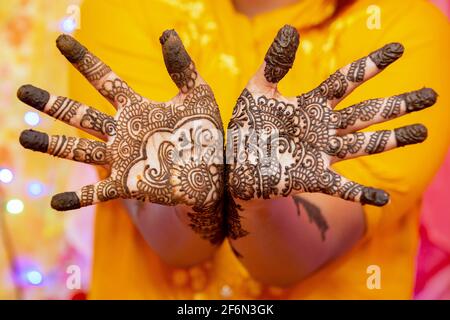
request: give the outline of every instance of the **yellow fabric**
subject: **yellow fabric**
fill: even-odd
[[[288,298],[295,299],[318,298],[410,298],[412,294],[421,194],[441,163],[450,141],[449,116],[450,101],[448,76],[450,72],[449,23],[438,10],[425,1],[396,1],[378,0],[358,1],[334,17],[335,1],[308,0],[250,19],[236,12],[230,0],[198,1],[179,1],[175,0],[143,1],[86,0],[82,8],[82,28],[76,36],[107,63],[137,91],[155,100],[168,100],[177,92],[165,69],[158,38],[164,29],[175,28],[181,36],[204,79],[211,85],[217,98],[225,125],[230,118],[235,101],[248,80],[263,60],[264,55],[278,29],[286,23],[294,25],[301,32],[301,47],[293,68],[279,86],[282,93],[292,96],[307,91],[316,86],[337,68],[365,55],[389,42],[400,41],[406,48],[403,58],[374,79],[357,89],[339,108],[370,98],[388,96],[429,86],[441,94],[438,103],[430,109],[375,126],[370,129],[390,128],[420,122],[429,128],[429,137],[426,143],[373,156],[343,162],[335,166],[339,172],[361,183],[385,189],[392,195],[391,203],[383,208],[365,207],[368,229],[366,237],[349,253],[324,267],[306,280],[289,289],[266,287],[252,280],[225,242],[212,262],[186,270],[170,268],[163,263],[145,242],[118,201],[99,205],[96,218],[93,275],[90,298],[135,298],[139,299],[202,298]],[[77,73],[71,72],[71,96],[108,112],[114,111]],[[381,290],[368,290],[366,268],[377,264],[381,269]],[[368,5],[378,5],[381,13],[381,29],[367,28]]]

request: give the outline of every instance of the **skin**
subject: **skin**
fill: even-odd
[[[182,189],[173,187],[180,184],[180,172],[172,163],[169,197],[165,200],[150,198],[152,192],[140,194],[146,202],[124,199],[129,212],[147,242],[168,263],[180,266],[193,265],[211,257],[226,233],[232,245],[233,251],[254,278],[268,284],[289,285],[303,278],[327,262],[347,251],[364,234],[364,219],[361,203],[384,205],[389,199],[384,191],[351,182],[353,192],[339,192],[347,181],[342,177],[334,189],[321,187],[320,193],[307,193],[297,188],[283,192],[284,186],[278,186],[276,195],[272,184],[261,197],[253,193],[249,199],[242,200],[236,192],[237,186],[232,177],[239,176],[236,164],[228,162],[222,177],[227,183],[218,183],[215,189],[223,201],[216,201],[214,197],[205,197],[219,208],[221,203],[228,204],[220,210],[205,209],[204,203],[195,203]],[[314,146],[316,162],[322,156],[327,170],[332,163],[353,157],[384,151],[394,147],[423,141],[426,137],[426,129],[420,125],[400,129],[387,133],[375,133],[360,137],[355,131],[372,124],[433,105],[436,94],[429,89],[350,107],[328,131],[328,143]],[[18,95],[22,101],[58,119],[82,129],[107,143],[106,147],[95,145],[91,142],[69,137],[63,145],[62,138],[27,131],[22,134],[20,141],[27,148],[78,161],[88,162],[104,166],[112,171],[111,155],[119,152],[120,148],[111,147],[119,129],[117,124],[121,114],[111,117],[81,104],[55,97],[42,90],[27,86],[20,89]],[[246,89],[256,100],[264,96],[263,101],[297,106],[306,102],[305,95],[293,98],[285,98],[277,91],[277,84],[292,66],[299,36],[288,27],[276,41],[278,47],[269,52],[287,51],[278,55],[268,54],[261,67],[250,81]],[[165,104],[179,104],[198,86],[204,84],[187,54],[171,35],[172,31],[166,31],[161,37],[164,59],[170,75],[180,90],[179,95]],[[100,66],[97,73],[87,72],[80,62],[86,54],[85,47],[73,45],[73,41],[64,37],[59,39],[58,46],[63,53],[107,99],[120,108],[121,100],[102,89],[102,83],[115,78],[108,66]],[[349,82],[348,91],[354,88],[355,84],[372,76],[368,70],[382,70],[400,56],[403,50],[401,45],[394,45],[387,56],[395,59],[377,59],[377,54],[369,61],[365,58],[366,68],[361,80],[361,61],[343,71]],[[97,189],[106,190],[95,185],[82,191],[67,193],[53,199],[52,206],[58,209],[69,210],[82,205],[82,194],[89,196],[92,192],[92,200],[83,204],[89,204],[108,199],[109,194],[97,193]],[[250,16],[296,2],[296,0],[265,1],[261,0],[247,1],[234,0],[236,10]],[[206,217],[206,221],[219,221],[223,228],[214,228],[212,233],[202,230],[202,217]],[[341,98],[333,97],[320,106],[331,109]],[[288,165],[304,163],[299,157],[291,156]],[[354,152],[350,142],[362,140],[363,144]],[[113,182],[114,189],[134,188],[122,181],[122,187]],[[155,155],[160,141],[148,144]],[[244,135],[249,133],[248,123],[241,130]],[[365,109],[376,115],[367,119]],[[154,168],[162,162],[154,160]],[[228,150],[228,157],[233,157],[233,152]],[[313,183],[306,188],[318,188]],[[249,151],[244,143],[240,148]],[[138,165],[143,173],[146,167]],[[73,144],[69,153],[67,146]],[[205,161],[208,167],[212,161]]]
[[[138,225],[148,225],[150,221],[153,226],[145,228],[145,237],[165,261],[178,265],[191,265],[209,258],[225,238],[222,202],[224,184],[223,163],[223,129],[219,110],[212,91],[200,76],[175,30],[166,30],[160,38],[165,64],[171,77],[180,90],[179,94],[166,103],[155,102],[136,93],[106,65],[73,38],[62,34],[56,41],[58,49],[117,110],[114,117],[68,98],[55,96],[42,89],[27,85],[20,87],[17,94],[20,100],[40,111],[89,133],[103,141],[49,134],[31,130],[24,130],[19,139],[22,146],[31,150],[50,154],[57,157],[105,167],[110,172],[109,177],[92,185],[82,187],[77,191],[60,193],[52,197],[51,207],[59,211],[67,211],[119,198],[141,200],[126,203]],[[141,212],[150,212],[147,216]]]
[[[371,186],[364,186],[348,179],[333,171],[331,165],[336,162],[387,151],[402,146],[423,142],[427,136],[426,127],[421,124],[414,124],[395,129],[361,133],[360,129],[429,107],[436,102],[437,94],[431,89],[425,88],[391,97],[368,100],[338,111],[332,109],[358,86],[386,68],[403,54],[403,46],[398,43],[391,43],[336,71],[317,88],[296,97],[284,97],[276,87],[292,66],[299,43],[299,36],[295,28],[286,25],[278,32],[261,66],[238,98],[227,132],[227,185],[231,196],[228,205],[228,215],[234,217],[229,239],[237,256],[253,277],[264,283],[274,285],[287,286],[297,282],[316,270],[325,263],[347,251],[364,233],[363,205],[385,206],[389,201],[389,195],[384,191]]]

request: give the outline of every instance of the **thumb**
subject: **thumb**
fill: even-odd
[[[276,85],[287,73],[292,66],[295,60],[295,56],[299,45],[299,33],[293,26],[285,25],[278,32],[274,40],[268,50],[265,56],[263,65],[264,69],[264,75],[265,81]]]
[[[162,50],[165,63],[168,72],[170,76],[182,93],[187,93],[195,86],[198,75],[194,63],[185,49],[183,44],[176,31],[172,29],[164,31],[160,38],[160,42],[162,46]]]

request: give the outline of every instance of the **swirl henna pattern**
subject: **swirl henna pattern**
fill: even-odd
[[[180,90],[180,94],[167,103],[158,103],[147,99],[136,93],[107,66],[74,39],[65,35],[59,37],[57,41],[58,48],[67,58],[118,110],[114,118],[90,107],[67,98],[50,95],[47,91],[29,85],[19,88],[18,95],[20,100],[58,119],[88,132],[105,141],[101,141],[53,135],[27,130],[21,134],[20,141],[25,148],[47,153],[54,156],[107,167],[110,171],[110,177],[93,185],[84,186],[77,192],[65,192],[54,196],[51,205],[57,210],[70,210],[118,198],[130,198],[170,206],[181,204],[193,209],[189,214],[192,229],[213,244],[219,244],[225,236],[222,209],[222,196],[224,192],[223,147],[223,128],[218,107],[210,87],[201,79],[175,31],[170,30],[163,33],[160,40],[166,65],[170,75]]]
[[[228,129],[226,155],[228,170],[227,179],[232,199],[227,209],[237,218],[245,201],[293,195],[304,192],[318,192],[365,204],[380,206],[386,205],[390,197],[385,191],[353,182],[333,171],[331,164],[338,161],[382,152],[395,148],[424,141],[427,136],[427,129],[419,123],[401,128],[371,132],[356,132],[365,127],[429,107],[435,103],[437,96],[433,90],[427,88],[387,98],[372,99],[337,111],[332,109],[360,84],[379,73],[403,54],[403,45],[396,43],[389,44],[337,71],[313,90],[294,98],[283,97],[275,87],[292,65],[299,41],[297,32],[292,26],[284,26],[278,33],[265,58],[265,62],[238,98]],[[234,240],[249,233],[240,229],[239,219],[234,219]],[[323,238],[327,228],[326,222],[316,217],[315,221],[320,226]],[[268,95],[260,92],[274,92]]]

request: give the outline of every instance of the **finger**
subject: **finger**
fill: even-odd
[[[78,192],[66,192],[58,194],[52,197],[51,204],[52,208],[59,211],[65,211],[77,209],[99,203],[119,198],[119,190],[117,187],[117,182],[110,177],[95,184],[82,187]]]
[[[338,70],[327,79],[321,83],[319,87],[306,94],[306,96],[313,95],[320,95],[328,99],[330,107],[333,108],[343,99],[348,95],[357,87],[361,84],[379,73],[392,63],[402,56],[405,48],[399,43],[390,43],[366,56]]]
[[[55,96],[50,94],[46,91],[31,85],[24,85],[18,89],[17,95],[20,100],[34,108],[68,124],[80,129],[97,137],[104,140],[116,134],[116,124],[114,118],[99,111],[78,102],[65,97]]]
[[[434,105],[437,99],[437,93],[432,89],[428,88],[424,88],[419,90],[387,98],[371,99],[343,109],[334,112],[336,115],[336,120],[332,127],[339,129],[339,134],[356,131],[367,127],[376,123],[380,123],[406,114],[412,112],[419,111]]]
[[[345,200],[351,201],[358,202],[362,204],[367,204],[377,206],[382,206],[386,205],[389,201],[390,196],[387,192],[381,189],[370,187],[365,186],[341,176],[340,181],[340,185],[337,191],[337,196]]]
[[[345,200],[359,202],[362,204],[368,204],[378,206],[383,206],[389,202],[389,195],[384,190],[364,186],[358,183],[349,180],[330,169],[327,169],[318,179],[316,183],[318,186],[317,190],[308,190],[308,192],[321,192],[333,196],[339,197]]]
[[[278,83],[287,73],[292,66],[295,60],[295,56],[299,45],[299,33],[293,26],[285,25],[278,32],[274,40],[268,50],[264,59],[265,63],[264,70],[264,76],[267,81],[271,83]]]
[[[48,135],[44,133],[32,130],[26,130],[21,133],[19,141],[24,148],[49,154],[57,157],[90,164],[101,165],[107,164],[107,159],[106,145],[104,142],[94,141],[82,138],[67,137],[63,135]]]
[[[175,30],[165,30],[159,39],[162,46],[162,50],[165,63],[168,72],[173,81],[182,93],[187,93],[195,87],[199,76],[194,63],[191,59],[177,33]]]
[[[421,124],[414,124],[390,130],[383,130],[372,132],[361,132],[349,134],[342,136],[337,136],[330,138],[326,152],[330,155],[336,157],[335,162],[341,159],[349,159],[361,156],[379,153],[390,150],[394,148],[422,142],[427,138],[427,128]]]
[[[128,86],[126,82],[121,79],[107,65],[71,36],[63,34],[58,37],[56,41],[57,46],[60,51],[85,78],[106,98],[118,109],[119,109],[129,104],[138,99],[137,94]]]

